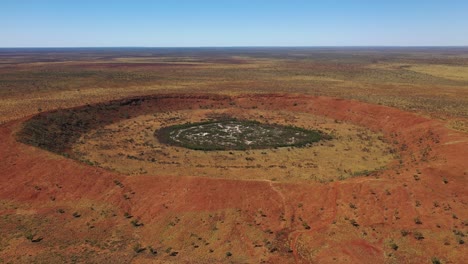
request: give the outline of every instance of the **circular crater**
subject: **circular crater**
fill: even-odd
[[[75,159],[90,165],[129,175],[148,175],[191,176],[246,180],[262,179],[285,182],[310,181],[330,182],[379,172],[389,168],[398,154],[379,129],[370,129],[353,122],[347,122],[346,118],[361,120],[361,116],[346,108],[349,102],[330,99],[321,107],[322,98],[299,96],[261,95],[227,96],[211,95],[156,95],[147,97],[121,100],[40,114],[27,121],[17,136],[20,141]],[[339,111],[328,104],[345,104]],[[328,115],[327,110],[337,113],[337,119]],[[344,113],[348,118],[338,117]]]
[[[301,147],[318,141],[323,137],[323,133],[292,126],[284,126],[276,124],[264,124],[257,121],[249,120],[243,120],[222,120],[194,123],[190,123],[161,128],[155,132],[160,142],[172,145],[179,146],[195,150],[236,150],[263,149],[279,147],[290,147],[288,146]]]

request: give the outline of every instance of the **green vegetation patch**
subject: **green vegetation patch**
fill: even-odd
[[[318,141],[329,136],[317,130],[307,130],[302,128],[290,126],[284,126],[276,124],[265,124],[256,121],[230,119],[196,123],[189,123],[180,125],[176,125],[160,129],[155,132],[155,134],[161,143],[183,147],[196,150],[236,150],[259,149],[294,146],[295,147],[301,147]]]

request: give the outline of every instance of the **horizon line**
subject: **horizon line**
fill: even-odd
[[[237,45],[233,46],[16,46],[4,47],[0,46],[0,49],[55,49],[78,48],[393,48],[391,47],[398,48],[440,48],[450,47],[457,48],[468,48],[468,45],[290,45],[292,46],[286,45]]]

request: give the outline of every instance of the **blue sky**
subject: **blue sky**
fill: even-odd
[[[127,0],[0,0],[0,47],[79,47],[134,46],[163,47],[234,46],[423,46],[468,45],[468,0],[340,0],[307,1],[303,0],[235,0],[231,1],[215,0]]]

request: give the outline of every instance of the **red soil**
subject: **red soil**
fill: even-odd
[[[195,177],[139,176],[125,176],[87,165],[17,142],[14,135],[26,119],[11,122],[0,126],[0,199],[3,203],[0,211],[3,241],[0,256],[3,260],[57,259],[46,252],[62,252],[66,256],[79,255],[91,246],[96,253],[87,256],[88,261],[106,260],[116,262],[171,262],[241,262],[304,263],[308,262],[367,263],[397,262],[426,263],[434,256],[447,263],[462,263],[467,255],[466,244],[460,244],[460,236],[453,235],[454,228],[466,235],[467,211],[468,135],[447,128],[444,123],[392,108],[333,98],[298,95],[246,95],[233,98],[242,107],[261,106],[266,109],[307,112],[347,121],[382,132],[389,141],[394,141],[400,149],[401,167],[396,170],[385,171],[376,176],[361,177],[325,184],[313,182],[309,184],[279,183],[262,180],[245,181]],[[212,255],[208,254],[208,248],[198,251],[190,249],[186,241],[192,232],[209,239],[208,231],[197,222],[198,218],[208,219],[213,215],[218,218],[219,241],[211,241],[210,245],[215,251]],[[32,243],[24,237],[18,223],[7,220],[6,216],[19,218],[44,239],[37,243]],[[87,240],[94,239],[98,241],[115,240],[117,231],[122,234],[121,243],[129,246],[115,252],[104,246],[90,245]],[[136,254],[131,248],[137,242],[146,245],[161,245],[158,256],[151,256],[148,252]],[[260,250],[254,246],[259,233],[270,240],[276,249]],[[176,237],[164,244],[169,219],[180,219],[182,224],[169,233]],[[184,106],[179,102],[198,97],[168,96],[163,104],[173,104],[175,109]],[[127,211],[145,225],[134,228],[123,215]],[[110,210],[118,216],[101,216],[91,211],[97,208]],[[169,245],[180,253],[176,256],[170,256],[163,251]],[[419,231],[426,237],[419,241],[412,236]],[[80,219],[69,216],[73,211],[80,211]],[[35,224],[36,219],[47,219],[47,223]],[[391,242],[398,244],[398,251],[391,248]],[[57,214],[59,208],[65,208],[66,214]],[[89,222],[95,223],[95,229],[89,229]],[[410,234],[403,236],[400,230],[407,230]],[[415,224],[415,218],[419,218],[423,224]],[[18,259],[18,253],[30,256]],[[225,255],[226,250],[232,252],[231,258]],[[122,187],[116,186],[115,179],[122,183]],[[358,226],[351,225],[353,218]],[[307,230],[304,223],[311,227]]]

